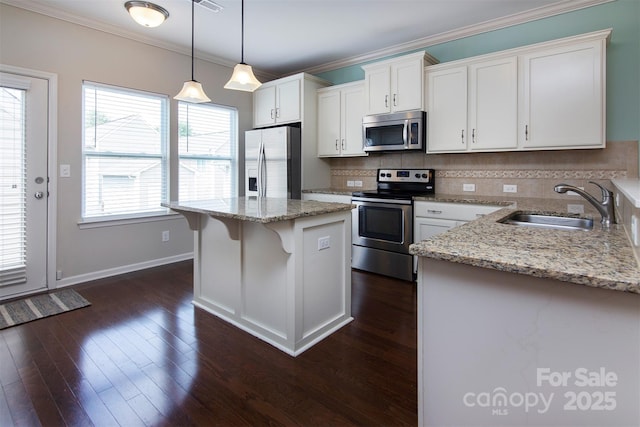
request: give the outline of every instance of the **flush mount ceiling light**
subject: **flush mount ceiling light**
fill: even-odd
[[[191,37],[191,80],[185,82],[181,90],[174,98],[175,99],[181,101],[193,103],[202,103],[211,101],[205,93],[200,83],[194,80],[194,10],[195,0],[192,0],[192,8]]]
[[[234,67],[234,70],[230,80],[225,84],[224,88],[227,89],[252,92],[262,85],[253,74],[252,67],[244,62],[244,0],[242,0],[242,9],[241,18],[242,22],[241,27],[241,62]]]
[[[165,9],[153,3],[142,1],[127,1],[124,5],[131,16],[136,22],[145,27],[156,27],[163,23],[169,16],[169,12]]]

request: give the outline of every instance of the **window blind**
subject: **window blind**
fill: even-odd
[[[26,90],[0,87],[0,286],[8,286],[26,282],[26,147],[26,102]]]
[[[160,204],[168,199],[168,158],[167,154],[168,100],[167,96],[85,82],[83,86],[83,113],[84,117],[83,136],[83,199],[82,218],[137,216],[143,214],[167,212]]]
[[[237,193],[237,110],[233,108],[209,104],[192,104],[180,102],[178,110],[179,136],[179,200],[196,200],[235,197]]]

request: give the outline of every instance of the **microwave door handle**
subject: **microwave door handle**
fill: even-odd
[[[405,145],[405,147],[407,147],[409,142],[409,139],[408,139],[410,131],[410,125],[409,120],[405,120],[404,124],[403,133],[403,141]]]

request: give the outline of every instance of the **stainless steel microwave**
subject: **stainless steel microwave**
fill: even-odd
[[[425,151],[426,147],[426,113],[423,111],[410,111],[406,112],[365,116],[363,119],[363,130],[364,152],[397,151],[404,151],[408,150]]]

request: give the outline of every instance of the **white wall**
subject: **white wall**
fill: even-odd
[[[173,97],[190,77],[190,57],[103,32],[6,5],[0,3],[0,64],[54,73],[58,76],[57,162],[71,165],[71,178],[57,178],[57,270],[62,270],[63,278],[57,285],[66,285],[186,257],[193,249],[193,236],[182,217],[161,221],[87,229],[80,229],[78,223],[81,217],[82,125],[82,81],[86,80],[165,94]],[[226,90],[222,88],[231,74],[231,68],[199,60],[195,64],[195,78],[200,81],[213,102],[238,108],[240,144],[242,148],[244,130],[252,128],[252,94]],[[172,99],[170,112],[171,198],[177,198],[177,102]],[[161,242],[162,230],[169,230],[171,239],[165,243]]]

